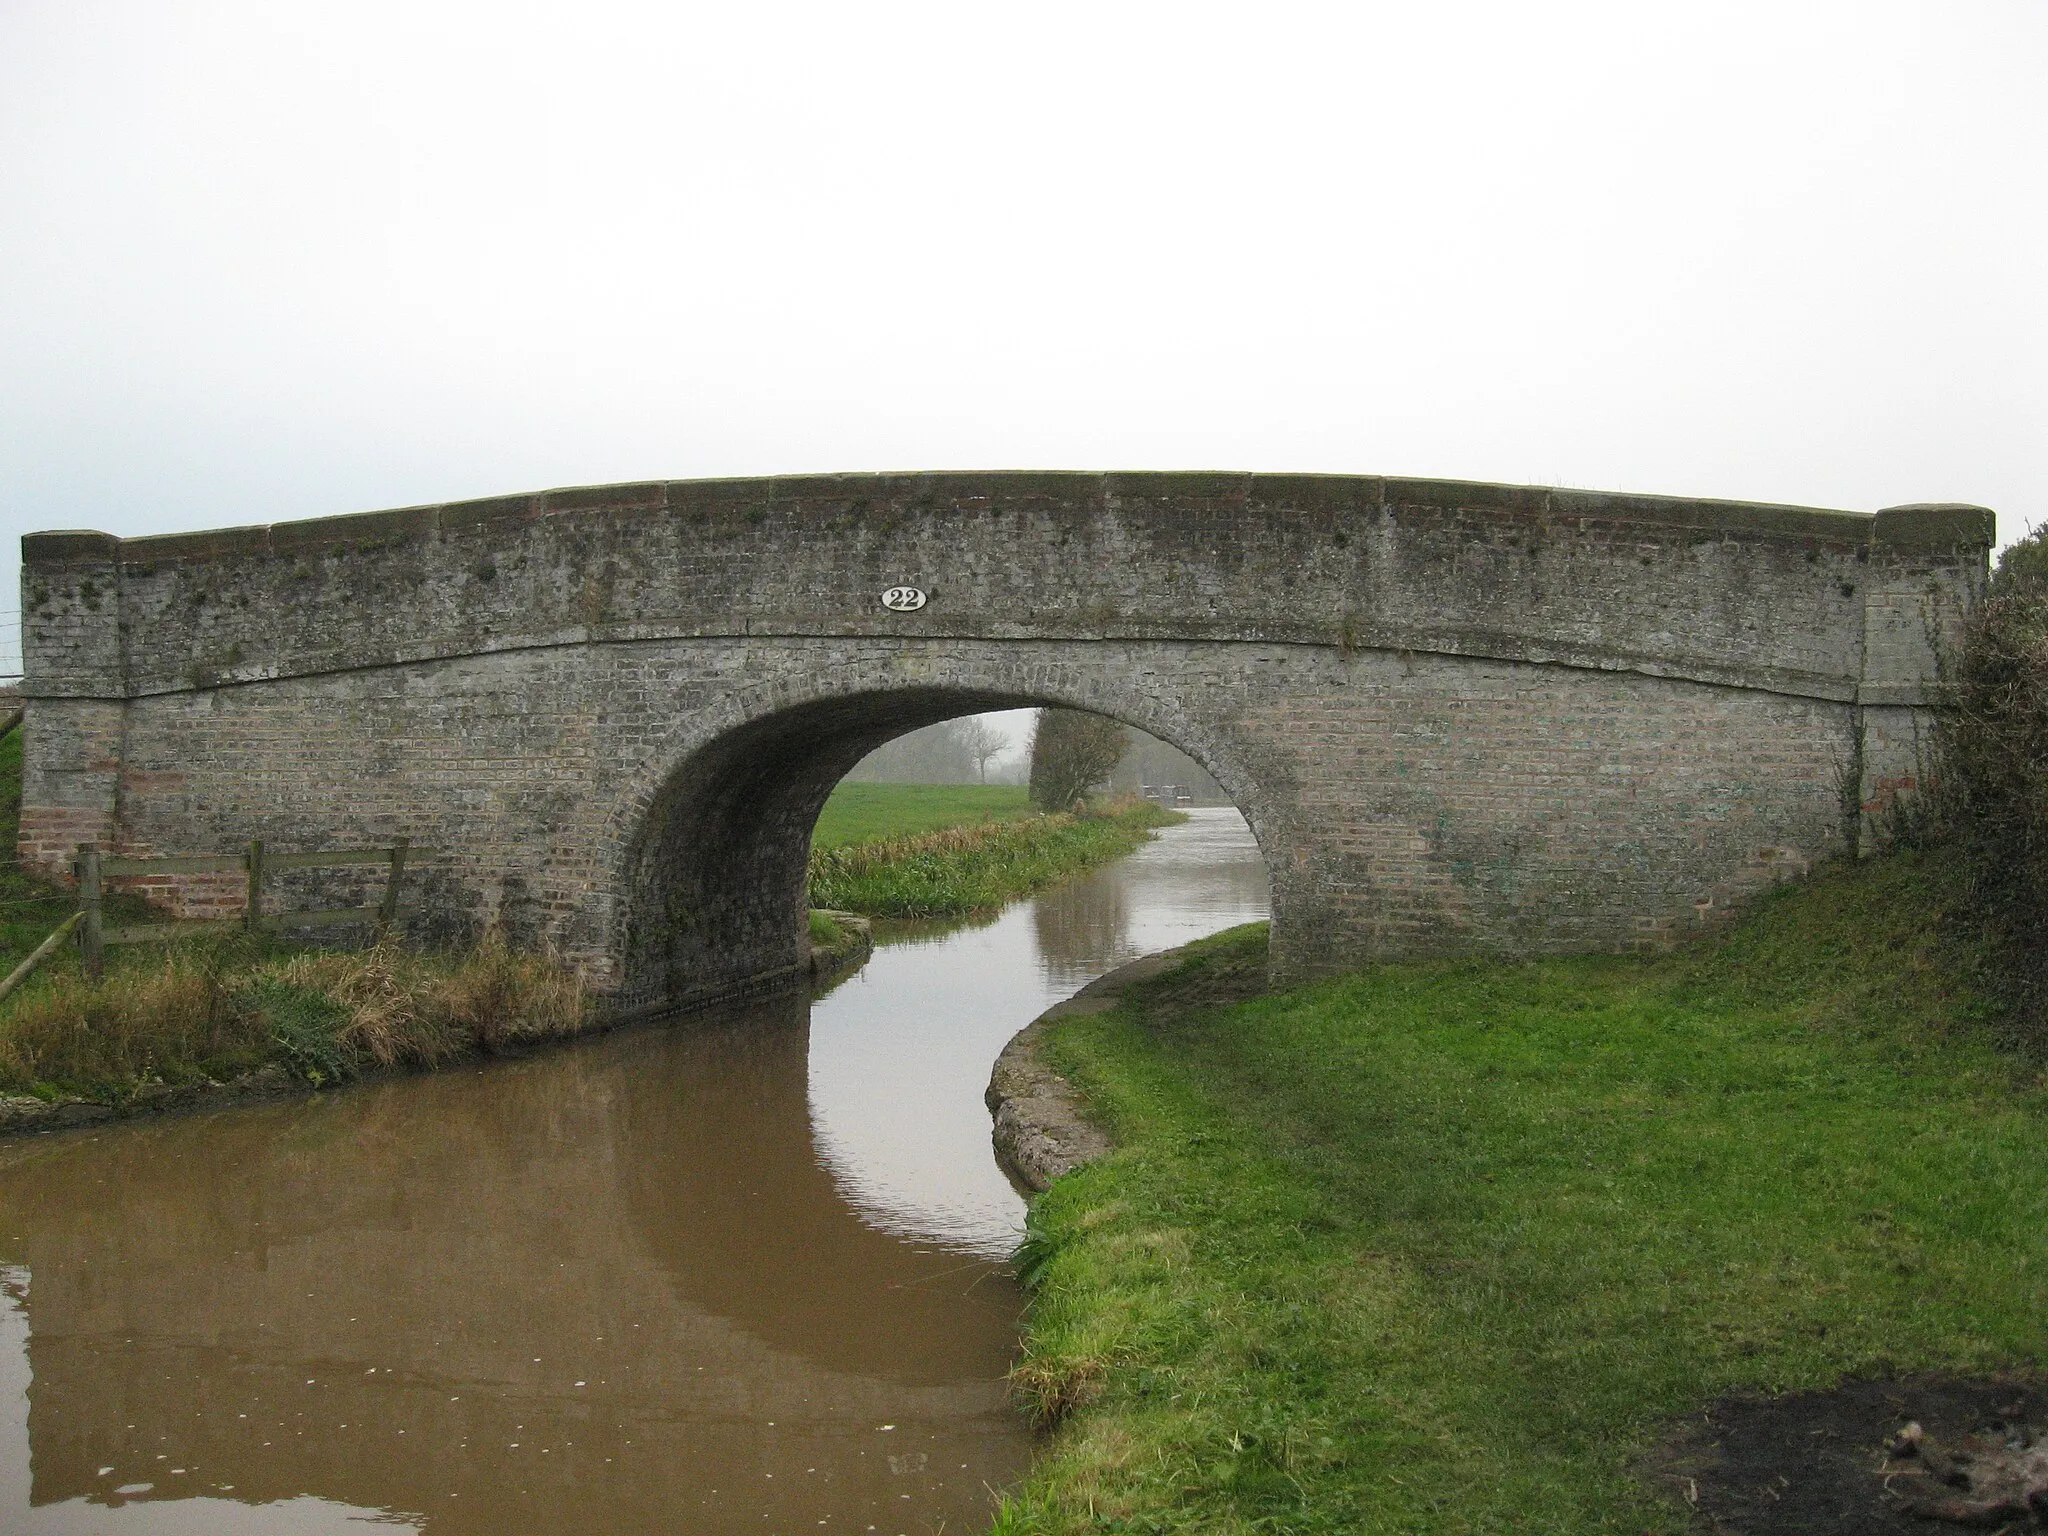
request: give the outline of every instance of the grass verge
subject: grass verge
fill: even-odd
[[[842,781],[832,792],[813,829],[813,848],[833,849],[989,821],[1023,819],[1037,814],[1024,787],[1001,785],[931,785]]]
[[[1821,872],[1765,901],[1725,940],[1674,956],[1392,966],[1235,1004],[1219,981],[1258,968],[1263,932],[1224,935],[1110,1012],[1060,1023],[1049,1048],[1120,1141],[1116,1155],[1058,1181],[1034,1206],[1020,1265],[1037,1287],[1017,1389],[1058,1432],[996,1524],[1002,1532],[1679,1532],[1689,1514],[1650,1491],[1632,1469],[1673,1423],[1727,1392],[1823,1388],[1846,1376],[2039,1365],[2048,1346],[2048,1169],[2040,1154],[2048,1097],[2038,1071],[1993,1048],[1970,957],[1941,951],[1941,916],[1963,897],[1955,867],[1910,853]]]
[[[879,916],[922,917],[959,915],[998,907],[1084,868],[1128,854],[1149,839],[1155,829],[1184,820],[1184,815],[1133,799],[1106,805],[1101,814],[1040,816],[984,822],[836,847],[813,847],[809,872],[810,901],[814,906]]]
[[[465,955],[411,953],[391,944],[357,952],[316,951],[239,938],[131,951],[114,957],[99,984],[85,979],[73,954],[53,960],[0,1009],[0,1089],[121,1105],[152,1088],[219,1081],[275,1063],[314,1087],[335,1083],[374,1067],[433,1067],[459,1055],[578,1033],[593,1019],[577,978],[543,957],[515,954],[494,937]]]

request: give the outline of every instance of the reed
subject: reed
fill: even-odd
[[[69,1092],[116,1103],[146,1085],[219,1079],[275,1061],[314,1086],[341,1080],[373,1067],[432,1067],[464,1054],[572,1035],[590,1026],[595,1017],[579,980],[550,956],[516,953],[494,932],[473,950],[457,954],[408,952],[390,943],[359,952],[280,952],[248,943],[182,947],[138,957],[93,984],[73,964],[38,977],[0,1012],[0,1085],[36,1092]]]

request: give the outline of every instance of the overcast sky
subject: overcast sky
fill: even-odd
[[[405,5],[0,0],[0,610],[13,610],[15,534],[80,525],[128,534],[293,518],[580,483],[781,472],[965,467],[1214,468],[1399,473],[1748,498],[1862,509],[1929,499],[1993,505],[2008,540],[2048,513],[2048,13],[2044,0],[1739,4],[1031,5]]]

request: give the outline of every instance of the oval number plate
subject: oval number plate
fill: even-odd
[[[927,603],[927,595],[923,590],[913,586],[903,585],[892,587],[881,595],[881,604],[887,609],[898,612],[911,612],[921,609]]]

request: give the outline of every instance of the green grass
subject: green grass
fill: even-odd
[[[992,909],[1086,868],[1127,854],[1148,840],[1156,829],[1186,818],[1142,801],[1121,802],[1103,814],[1080,817],[1064,815],[992,820],[837,847],[813,848],[808,875],[812,905],[879,916],[924,917],[961,915]]]
[[[988,821],[1026,818],[1037,814],[1023,786],[981,785],[927,785],[861,782],[840,784],[834,789],[818,819],[813,834],[813,849],[834,849]]]
[[[1847,1375],[2040,1363],[2048,1346],[2048,1096],[2035,1069],[1992,1048],[1968,958],[1942,954],[1935,937],[1958,882],[1941,864],[1903,855],[1818,875],[1766,901],[1724,941],[1667,957],[1392,966],[1234,1005],[1203,1002],[1213,981],[1260,964],[1262,931],[1230,934],[1114,1011],[1061,1024],[1053,1054],[1117,1134],[1120,1152],[1057,1183],[1034,1207],[1024,1259],[1038,1283],[1018,1389],[1063,1426],[998,1522],[998,1532],[1674,1532],[1687,1514],[1645,1489],[1630,1469],[1669,1426],[1727,1391],[1823,1388]]]

